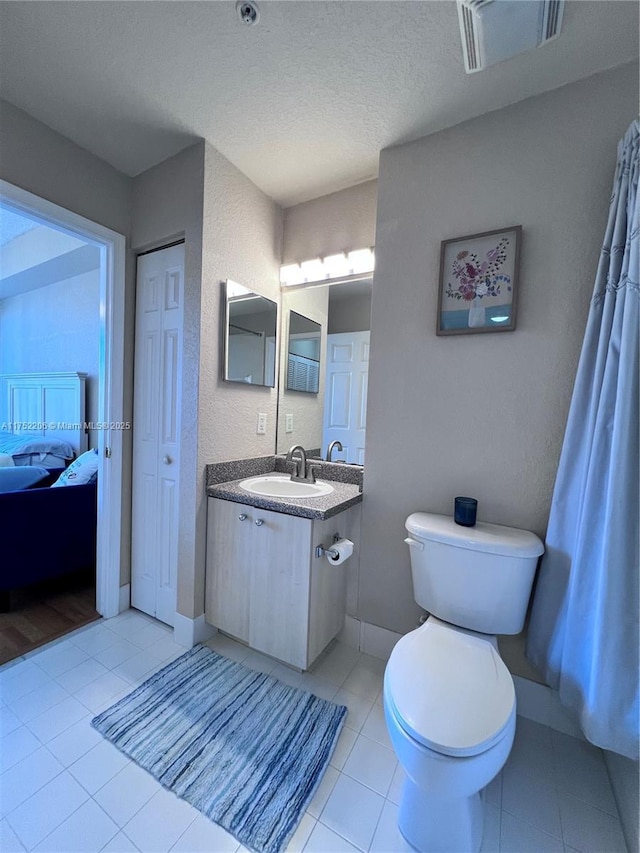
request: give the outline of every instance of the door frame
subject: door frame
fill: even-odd
[[[103,424],[124,423],[124,340],[126,241],[125,236],[71,211],[0,179],[0,200],[19,213],[35,216],[50,226],[71,234],[96,246],[100,251],[100,319],[98,420]],[[99,472],[97,490],[97,508],[98,514],[96,564],[96,610],[105,618],[117,615],[120,608],[120,559],[122,524],[123,429],[98,430]]]

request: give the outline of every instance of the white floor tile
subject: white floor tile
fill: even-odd
[[[88,799],[87,792],[65,771],[53,779],[8,815],[8,821],[24,845],[30,850],[47,836]]]
[[[389,749],[392,749],[392,747],[385,720],[384,711],[380,705],[374,704],[362,728],[361,733],[374,740]]]
[[[271,673],[277,665],[278,662],[268,656],[256,651],[251,651],[242,661],[243,665],[257,672],[261,672],[267,674]]]
[[[618,817],[607,813],[569,795],[560,794],[560,806],[564,839],[568,845],[586,853],[626,853],[626,845]]]
[[[360,656],[357,650],[340,643],[338,643],[313,667],[312,673],[340,686],[351,672],[356,664]]]
[[[222,634],[218,633],[205,643],[211,649],[228,658],[237,662],[242,662],[252,651],[250,648]]]
[[[109,672],[108,669],[93,658],[89,658],[72,669],[58,676],[57,681],[68,693],[75,694],[82,688]]]
[[[160,658],[151,650],[144,650],[120,664],[113,669],[113,673],[131,683],[136,685],[142,682],[152,671],[157,669],[164,665],[164,661]]]
[[[153,650],[156,655],[166,662],[170,661],[184,654],[188,650],[184,647],[176,643],[171,632],[168,635],[153,644]]]
[[[352,749],[344,766],[343,773],[355,779],[383,796],[387,795],[396,767],[396,757],[393,751],[384,747],[375,741],[360,735]]]
[[[484,826],[483,837],[481,847],[481,853],[499,853],[500,849],[501,820],[502,814],[500,809],[496,806],[487,803],[485,806],[484,817]]]
[[[132,657],[140,653],[141,648],[129,640],[121,639],[120,640],[94,656],[98,662],[108,669],[112,669]]]
[[[335,684],[314,674],[309,673],[305,673],[302,677],[300,684],[301,688],[319,697],[328,701],[332,701],[338,689]]]
[[[117,835],[118,829],[115,824],[93,800],[88,800],[60,825],[34,849],[40,853],[99,853],[109,841]]]
[[[392,802],[399,805],[402,793],[403,785],[406,778],[405,772],[402,766],[398,762],[389,790],[386,797]]]
[[[42,746],[41,742],[35,736],[26,726],[21,726],[1,738],[0,739],[0,773],[4,772],[18,763]]]
[[[171,635],[171,629],[167,626],[162,625],[156,622],[153,622],[139,628],[140,629],[128,636],[128,640],[143,649],[148,649],[154,646],[155,643],[164,639]]]
[[[336,694],[332,701],[339,705],[345,705],[348,709],[348,714],[345,723],[348,727],[359,732],[361,729],[374,704],[372,701],[341,688]]]
[[[199,814],[195,809],[166,790],[161,790],[140,810],[124,828],[125,833],[143,853],[164,853],[172,847]]]
[[[357,853],[358,849],[338,834],[319,822],[317,822],[304,849],[305,853]]]
[[[66,641],[36,655],[32,660],[38,666],[47,674],[54,679],[73,668],[84,661],[89,657],[88,653],[73,643]]]
[[[367,851],[373,838],[384,803],[383,797],[351,778],[341,774],[320,816],[320,822],[327,826],[363,851]]]
[[[4,704],[0,709],[0,736],[4,736],[23,725],[21,720]]]
[[[112,670],[79,690],[75,695],[78,700],[90,710],[96,712],[118,694],[131,688],[130,683],[116,675]]]
[[[16,715],[24,722],[29,722],[68,697],[69,693],[57,683],[52,680],[15,700],[7,701],[7,704]]]
[[[617,817],[617,810],[602,751],[589,743],[555,731],[552,738],[554,747],[554,758],[557,782],[559,791],[570,794]]]
[[[303,815],[301,820],[286,848],[286,853],[301,853],[310,837],[311,834],[317,823],[317,821],[308,812]]]
[[[129,759],[106,740],[101,740],[101,742],[75,762],[68,767],[69,771],[88,792],[92,795],[104,785],[129,763]]]
[[[171,849],[172,853],[210,853],[214,851],[218,853],[234,853],[240,845],[238,841],[229,833],[203,815],[199,815],[188,827]]]
[[[514,681],[517,703],[517,714],[547,726],[550,724],[551,712],[551,690],[546,686],[515,675]]]
[[[46,745],[49,750],[66,768],[72,764],[91,749],[103,740],[102,736],[90,726],[91,714],[73,725]]]
[[[31,660],[24,660],[15,666],[3,671],[0,681],[0,693],[3,701],[8,705],[37,689],[52,682],[52,678]]]
[[[384,662],[371,656],[361,654],[360,659],[342,684],[343,688],[351,692],[361,696],[369,700],[373,703],[380,692],[383,684]]]
[[[501,808],[502,804],[502,773],[499,773],[485,789],[485,802],[498,807]]]
[[[100,624],[70,638],[71,643],[72,642],[89,655],[92,656],[106,649],[120,641],[121,636]]]
[[[94,798],[109,816],[121,827],[125,825],[161,788],[160,783],[140,767],[130,762],[95,793]]]
[[[5,772],[0,777],[0,817],[8,814],[63,771],[63,767],[45,747],[42,747]]]
[[[122,832],[120,832],[103,847],[101,853],[138,853],[139,848]]]
[[[408,853],[412,853],[413,849],[404,839],[398,827],[398,806],[388,801],[384,805],[374,836],[370,849],[374,853]]]
[[[531,824],[506,812],[503,812],[501,826],[500,847],[501,853],[564,853],[563,841],[548,834]]]
[[[536,776],[530,776],[523,772],[510,772],[510,767],[505,767],[503,775],[502,808],[511,814],[533,824],[543,831],[558,838],[562,838],[558,800],[553,776],[546,779],[541,779]]]
[[[22,853],[26,849],[22,844],[11,827],[6,819],[0,821],[0,850],[4,853]]]
[[[341,773],[332,766],[327,767],[322,779],[312,799],[307,808],[308,813],[314,818],[319,817]]]
[[[85,717],[87,708],[73,697],[68,697],[28,723],[29,729],[45,744],[62,733],[74,724]]]
[[[335,748],[330,760],[330,765],[340,770],[342,770],[349,754],[355,742],[358,737],[358,733],[354,730],[349,728],[345,725],[342,730]]]

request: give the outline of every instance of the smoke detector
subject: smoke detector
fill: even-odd
[[[556,38],[560,33],[565,0],[457,0],[458,13],[466,72],[470,74],[544,44]]]
[[[260,16],[260,13],[257,5],[249,0],[238,0],[236,7],[239,16],[243,24],[251,26],[257,24]]]

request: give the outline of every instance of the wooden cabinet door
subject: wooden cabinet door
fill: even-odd
[[[309,615],[309,600],[312,520],[259,509],[251,507],[253,540],[255,544],[250,579],[249,646],[301,669],[307,668],[307,642]],[[256,525],[255,521],[262,521],[262,525]]]
[[[245,642],[249,642],[250,606],[250,580],[252,572],[256,539],[253,518],[254,508],[219,499],[208,498],[207,552],[206,565],[206,620],[219,629]]]

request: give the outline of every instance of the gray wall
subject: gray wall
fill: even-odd
[[[346,251],[375,246],[375,216],[377,197],[377,181],[374,180],[288,208],[284,212],[284,228],[282,258],[282,264],[295,263]]]
[[[0,178],[128,237],[130,228],[130,204],[131,180],[101,160],[12,105],[0,100]],[[127,583],[130,576],[130,529],[131,523],[130,500],[131,432],[126,430],[123,434],[123,477],[122,532],[120,562],[122,584]],[[132,349],[133,333],[133,318],[134,272],[133,257],[129,254],[127,259],[126,280],[126,311],[125,340]],[[132,362],[126,360],[123,399],[124,421],[131,421],[132,385]]]
[[[98,384],[100,327],[99,270],[78,275],[0,301],[0,373],[58,372],[67,371],[88,373],[86,400],[86,420],[98,422]],[[89,447],[97,447],[97,433],[94,429],[89,435]]]
[[[533,530],[544,537],[555,475],[607,212],[618,142],[638,110],[638,68],[633,64],[567,86],[406,145],[382,151],[380,166],[367,425],[367,459],[363,508],[359,616],[366,621],[403,633],[415,627],[419,609],[413,600],[408,551],[403,542],[405,517],[415,510],[451,514],[455,494],[471,494],[479,499],[479,519]],[[441,337],[435,335],[440,242],[446,239],[517,224],[524,226],[517,330],[511,333]]]
[[[195,498],[196,527],[195,548],[195,572],[180,581],[178,603],[181,614],[196,617],[204,612],[204,575],[206,520],[205,465],[211,462],[273,454],[275,445],[277,402],[277,389],[223,382],[222,377],[221,352],[221,281],[229,278],[279,303],[279,273],[282,239],[282,210],[214,148],[205,144],[202,281],[200,325],[200,357],[198,419],[198,456]],[[257,412],[267,413],[267,430],[265,435],[256,435]]]
[[[371,292],[351,296],[334,298],[334,291],[339,290],[340,285],[334,287],[330,296],[329,307],[328,330],[329,334],[354,332],[371,330],[371,310],[372,296]]]

